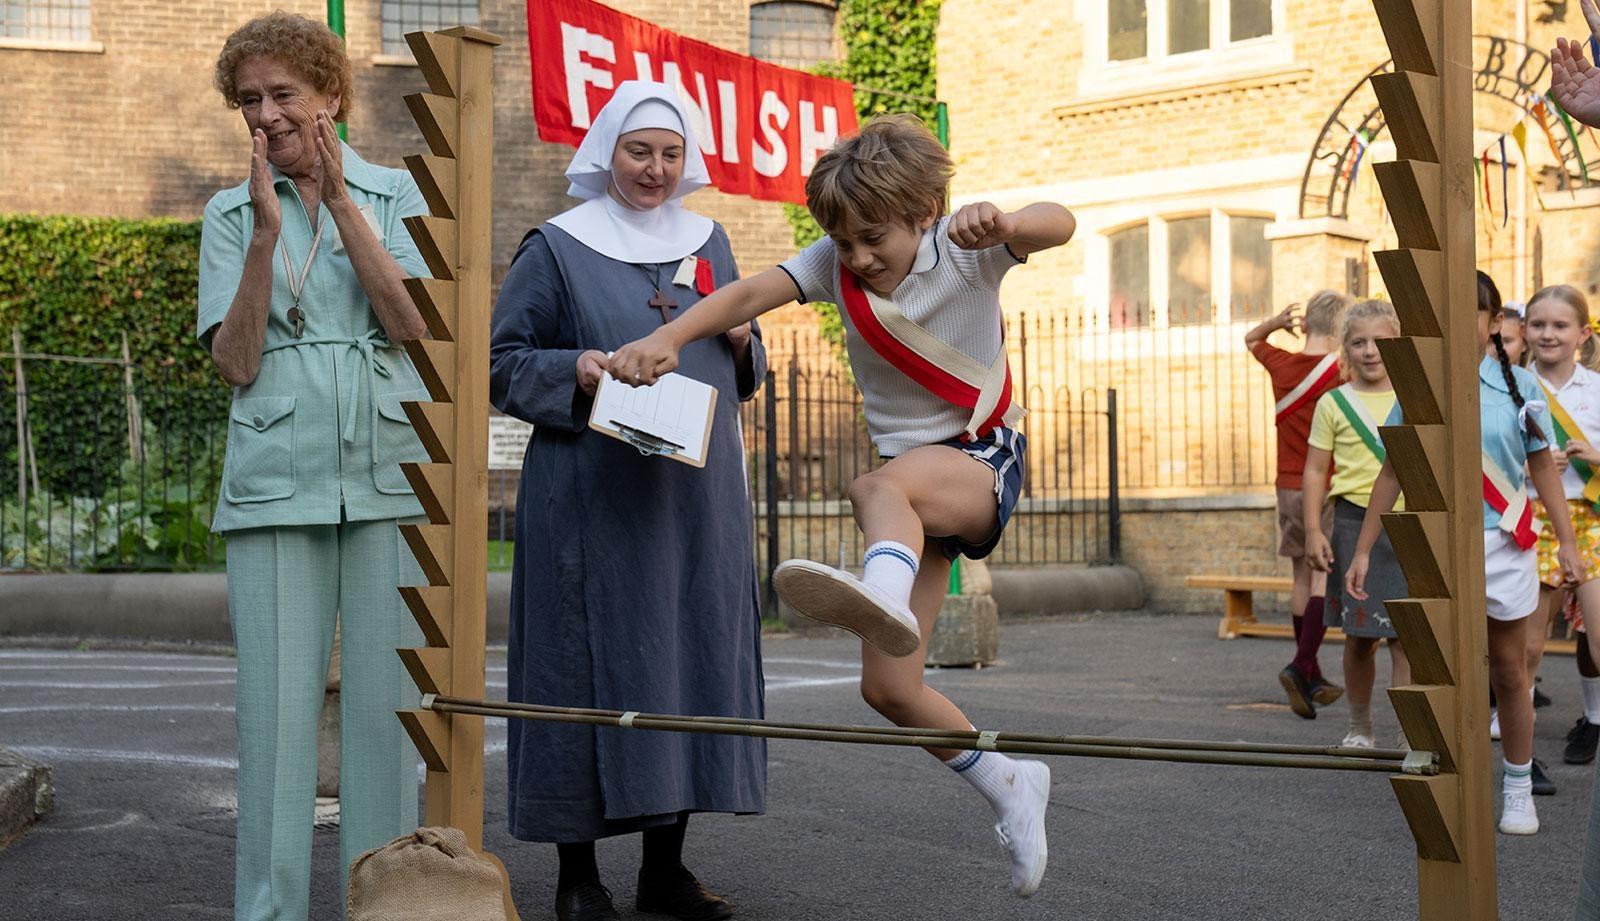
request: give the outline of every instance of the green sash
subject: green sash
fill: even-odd
[[[1377,426],[1351,385],[1347,383],[1329,392],[1335,403],[1358,436],[1378,460],[1381,464],[1386,461],[1386,451],[1377,432]]]

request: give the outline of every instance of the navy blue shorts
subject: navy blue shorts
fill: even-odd
[[[945,555],[952,560],[963,555],[971,559],[982,559],[990,555],[997,545],[1014,511],[1021,492],[1024,477],[1026,438],[1014,429],[998,427],[987,437],[965,442],[958,436],[939,443],[958,449],[991,468],[994,474],[994,490],[997,501],[998,524],[993,533],[980,544],[971,544],[955,536],[935,537],[942,544]]]

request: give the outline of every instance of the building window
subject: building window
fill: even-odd
[[[1208,50],[1272,35],[1274,26],[1273,7],[1275,0],[1106,0],[1106,61],[1123,61],[1149,58],[1157,61],[1173,56]]]
[[[1267,36],[1272,33],[1272,21],[1271,0],[1231,0],[1230,9],[1230,40],[1236,42]]]
[[[1158,326],[1183,326],[1260,319],[1272,311],[1272,274],[1270,245],[1264,234],[1270,218],[1232,215],[1217,211],[1205,214],[1156,218],[1107,233],[1108,324],[1112,329]]]
[[[1116,61],[1144,58],[1147,53],[1147,13],[1146,0],[1109,0],[1108,19],[1108,60]]]
[[[1167,221],[1168,324],[1173,326],[1201,324],[1210,320],[1212,312],[1211,235],[1211,217],[1207,215]]]
[[[749,44],[751,56],[782,66],[798,69],[809,69],[819,62],[836,58],[834,5],[802,0],[776,0],[757,3],[750,8],[750,25]]]
[[[1150,312],[1149,225],[1142,223],[1113,233],[1109,237],[1110,261],[1110,324],[1112,328],[1144,327],[1151,324]]]
[[[1233,320],[1264,318],[1274,312],[1273,307],[1271,248],[1264,232],[1270,222],[1264,218],[1232,216],[1228,218],[1230,239],[1230,315]]]
[[[0,37],[72,42],[88,42],[92,40],[90,16],[90,0],[0,0]]]
[[[381,0],[382,47],[385,54],[408,55],[410,51],[404,37],[408,33],[418,31],[435,31],[460,26],[475,26],[479,24],[478,0]]]

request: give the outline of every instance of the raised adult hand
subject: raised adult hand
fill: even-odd
[[[1563,37],[1557,39],[1557,47],[1551,54],[1553,76],[1551,90],[1556,101],[1567,113],[1580,122],[1591,127],[1600,127],[1600,71],[1585,58],[1583,49],[1587,42],[1570,40]],[[1600,37],[1600,9],[1596,5],[1596,0],[1579,0],[1592,36]]]
[[[258,128],[253,133],[250,169],[249,192],[254,218],[253,233],[275,238],[281,229],[281,210],[267,160],[267,139],[264,131]]]
[[[326,112],[318,112],[311,126],[318,154],[314,172],[318,179],[321,202],[330,205],[343,199],[347,195],[342,170],[342,150],[334,123]]]
[[[607,369],[612,377],[631,386],[651,386],[663,375],[677,368],[679,361],[679,350],[663,332],[659,331],[644,338],[625,345],[615,351],[612,355]]]

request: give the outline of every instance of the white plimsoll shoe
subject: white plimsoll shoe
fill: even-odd
[[[1510,835],[1535,835],[1539,829],[1539,822],[1531,790],[1518,792],[1504,791],[1502,801],[1502,813],[1498,826],[1500,833]]]
[[[1375,737],[1351,730],[1339,744],[1343,747],[1352,748],[1371,749],[1375,749]]]
[[[1012,883],[1015,894],[1023,898],[1031,896],[1039,887],[1046,869],[1048,855],[1045,818],[1051,788],[1049,767],[1041,761],[1019,760],[1017,764],[1017,782],[1020,789],[1007,805],[1006,813],[995,826],[996,837],[1012,856]]]
[[[850,573],[808,560],[792,559],[779,564],[774,573],[774,587],[779,596],[799,613],[812,620],[844,628],[890,656],[903,657],[916,652],[922,642],[918,623],[910,611],[901,609]]]
[[[1490,739],[1497,741],[1501,739],[1501,731],[1498,711],[1497,709],[1491,712],[1491,719],[1489,729]]]

